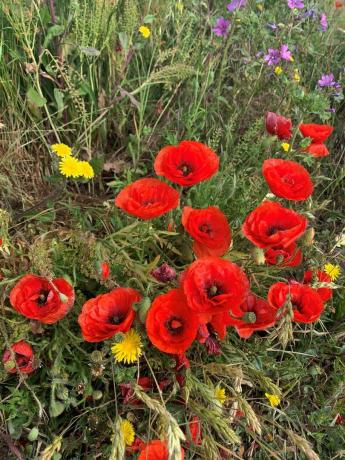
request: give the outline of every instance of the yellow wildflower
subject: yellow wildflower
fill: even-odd
[[[135,437],[135,431],[133,425],[130,421],[126,420],[123,420],[121,423],[121,429],[126,446],[130,446],[133,444]]]
[[[150,37],[151,33],[150,29],[146,26],[141,26],[139,29],[139,31],[144,38],[146,39]]]
[[[54,153],[60,157],[63,158],[70,156],[71,156],[72,152],[72,148],[67,145],[62,143],[63,144],[55,144],[51,145],[51,148]]]
[[[282,143],[281,145],[282,149],[286,152],[288,152],[290,148],[290,144],[288,143]]]
[[[114,344],[111,349],[116,361],[119,362],[123,362],[127,364],[135,362],[141,356],[142,352],[142,348],[141,337],[133,328],[125,334],[123,339],[119,342]]]
[[[62,175],[75,178],[80,176],[80,162],[75,158],[71,156],[66,156],[60,161],[59,165],[59,169]]]
[[[263,4],[259,3],[258,5],[257,3],[257,8],[261,11],[263,11]]]
[[[224,388],[223,388],[219,385],[218,384],[214,391],[214,396],[217,402],[221,404],[222,405],[224,404],[227,398],[227,396]]]
[[[181,14],[184,8],[184,6],[181,0],[179,0],[178,2],[177,0],[176,7],[177,9]]]
[[[90,179],[94,177],[94,172],[93,168],[89,162],[85,161],[79,161],[80,175],[87,179]]]
[[[328,263],[324,265],[324,270],[330,277],[332,281],[338,280],[337,279],[341,273],[341,269],[339,265],[334,265],[330,263]]]
[[[274,71],[276,75],[280,75],[283,71],[282,67],[278,66],[276,66],[274,70]]]
[[[280,401],[280,397],[277,395],[266,393],[265,394],[265,395],[269,402],[271,406],[271,407],[275,407],[279,405],[281,400]]]
[[[293,78],[295,82],[296,81],[298,83],[300,82],[301,78],[299,72],[299,70],[297,69],[294,70],[294,74]]]

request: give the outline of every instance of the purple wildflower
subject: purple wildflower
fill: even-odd
[[[274,23],[268,23],[267,26],[268,27],[273,30],[277,30],[278,28],[278,26]]]
[[[327,29],[328,27],[327,17],[325,13],[323,13],[321,14],[320,23],[321,29],[324,33]]]
[[[314,9],[310,9],[305,12],[303,16],[306,18],[310,18],[314,19],[316,14],[316,11]]]
[[[216,22],[216,24],[214,28],[212,30],[215,34],[216,36],[221,37],[226,36],[228,32],[230,24],[230,21],[227,20],[223,17],[219,17]]]
[[[288,45],[284,44],[282,44],[280,48],[280,57],[284,60],[291,61],[292,59],[292,55],[289,49]]]
[[[245,7],[247,3],[247,0],[232,0],[227,6],[227,10],[230,12],[232,12],[237,9]]]
[[[271,48],[268,49],[268,55],[267,53],[264,57],[265,62],[270,66],[279,64],[281,59],[280,50]]]
[[[335,113],[336,111],[336,109],[334,108],[330,108],[325,110],[327,111],[325,112]]]
[[[303,0],[288,0],[288,7],[291,9],[300,9],[304,8],[304,5]]]
[[[318,86],[321,87],[335,87],[335,85],[339,85],[340,84],[335,81],[333,73],[330,74],[323,74],[321,78],[318,82]]]

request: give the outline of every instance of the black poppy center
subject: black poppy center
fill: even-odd
[[[16,353],[15,356],[16,363],[19,368],[22,368],[26,366],[29,362],[29,358],[22,355],[20,355]]]
[[[180,317],[175,316],[173,317],[172,317],[165,323],[166,327],[170,333],[175,334],[180,334],[183,330],[183,323]]]
[[[115,314],[109,317],[108,322],[113,325],[118,325],[124,321],[125,315],[122,313],[117,313],[119,314]]]
[[[282,230],[283,230],[285,229],[281,226],[277,225],[276,226],[272,226],[268,228],[267,235],[269,236],[273,235]]]
[[[209,234],[212,232],[212,228],[211,227],[208,223],[203,223],[205,224],[202,224],[199,228],[200,231],[204,233]]]
[[[155,200],[153,199],[145,199],[147,200],[143,200],[142,203],[143,206],[149,206],[155,204]]]
[[[207,296],[208,298],[212,298],[221,294],[224,292],[223,288],[220,284],[214,283],[213,284],[209,286],[206,288]]]
[[[192,171],[192,169],[190,165],[186,163],[183,163],[177,168],[182,172],[183,176],[188,176]]]
[[[295,300],[291,302],[293,310],[296,310],[300,312],[302,310],[302,306],[300,302],[297,300]]]
[[[41,290],[37,300],[37,304],[40,306],[44,306],[46,304],[48,297],[50,291],[48,290]]]

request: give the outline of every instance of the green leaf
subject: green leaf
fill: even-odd
[[[43,107],[47,102],[47,100],[43,97],[32,87],[30,87],[26,95],[27,97],[28,102],[38,108]]]
[[[27,439],[32,442],[36,441],[38,437],[39,433],[39,431],[37,427],[33,427],[35,428],[32,428],[28,435]]]
[[[93,47],[80,47],[81,52],[86,55],[92,57],[96,57],[100,55],[100,51],[97,49]]]
[[[54,96],[57,106],[57,111],[60,115],[61,114],[64,108],[64,93],[58,89],[56,88],[54,88]]]
[[[50,408],[49,411],[51,417],[57,417],[63,413],[65,409],[65,405],[64,404],[53,399],[51,402]]]
[[[150,14],[149,14],[145,16],[143,20],[144,24],[150,24],[154,21],[155,17],[154,15]]]
[[[58,36],[63,34],[65,30],[65,28],[61,25],[56,24],[49,28],[43,44],[43,48],[46,48],[52,39]]]

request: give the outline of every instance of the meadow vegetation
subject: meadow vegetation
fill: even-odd
[[[344,250],[345,106],[342,93],[345,85],[345,6],[342,1],[292,0],[236,0],[228,4],[223,0],[2,0],[0,6],[0,339],[2,358],[0,369],[0,458],[55,460],[138,459],[148,441],[161,439],[168,451],[150,460],[180,460],[183,447],[185,459],[332,460],[345,458],[345,335]],[[307,270],[315,271],[309,283],[314,293],[323,288],[330,292],[321,312],[309,321],[294,322],[294,307],[288,294],[272,324],[243,336],[240,326],[227,328],[226,338],[205,320],[187,348],[175,354],[149,331],[157,297],[185,285],[188,267],[203,260],[193,245],[193,233],[181,217],[186,207],[200,209],[218,206],[231,226],[231,237],[222,254],[211,255],[242,268],[256,297],[265,301],[276,283],[302,284]],[[161,173],[159,179],[179,193],[180,202],[151,220],[134,216],[116,197],[139,179],[157,177],[157,155],[165,146],[174,146],[185,140],[201,142],[218,155],[219,165],[210,176],[186,186]],[[304,261],[284,265],[286,255],[275,255],[275,263],[268,264],[267,247],[254,242],[242,224],[266,200],[278,202],[309,223],[296,239]],[[133,315],[130,329],[138,336],[128,338],[128,328],[102,334],[85,314],[85,302],[118,288],[131,288]],[[263,162],[271,158],[295,161],[308,170],[313,183],[313,193],[294,201],[272,193],[262,172]],[[18,297],[27,291],[17,285],[29,273],[46,280],[36,306],[55,301],[50,317],[18,305]],[[335,127],[326,141],[329,155],[318,156],[309,151],[311,144],[324,152],[325,145],[302,133],[299,125],[312,123]],[[292,121],[288,136],[278,133],[280,120],[267,118],[267,113],[278,114]],[[24,341],[32,347],[23,349],[10,351],[13,344]],[[316,270],[325,272],[331,278],[315,279]],[[196,315],[189,312],[190,330]]]

